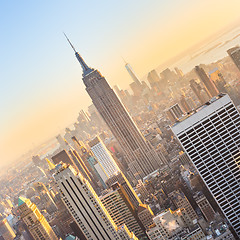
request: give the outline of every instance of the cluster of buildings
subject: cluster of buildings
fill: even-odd
[[[240,152],[240,115],[238,110],[240,90],[240,47],[227,50],[230,57],[223,60],[225,64],[220,62],[207,74],[202,66],[196,66],[193,72],[184,75],[178,67],[173,71],[166,69],[159,74],[154,70],[147,75],[148,83],[140,81],[128,63],[125,66],[133,81],[130,85],[133,94],[116,86],[112,89],[104,77],[98,70],[90,68],[67,38],[83,70],[83,81],[93,104],[87,113],[83,110],[79,113],[78,122],[74,124],[74,129],[67,128],[64,136],[57,135],[58,148],[44,156],[34,155],[31,163],[9,171],[6,179],[1,181],[0,200],[0,239],[9,240],[17,239],[30,240],[69,240],[73,239],[88,240],[145,240],[172,239],[176,240],[211,239],[240,239],[240,170],[239,166]],[[230,68],[232,76],[226,75]],[[188,87],[179,87],[187,83]]]

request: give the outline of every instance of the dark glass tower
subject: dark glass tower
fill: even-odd
[[[135,124],[127,111],[115,93],[106,80],[99,71],[92,68],[89,68],[80,55],[68,40],[74,51],[75,51],[75,55],[79,62],[83,70],[83,81],[86,87],[86,90],[91,98],[94,105],[104,120],[119,143],[125,153],[127,162],[130,170],[134,175],[136,179],[140,179],[158,169],[165,160],[162,154],[158,155],[149,142],[147,142]]]

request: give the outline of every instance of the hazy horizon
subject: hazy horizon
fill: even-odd
[[[208,2],[181,0],[172,4],[153,1],[146,3],[142,1],[134,1],[125,6],[126,2],[108,4],[75,2],[75,4],[53,3],[42,2],[42,5],[30,4],[15,5],[11,13],[6,11],[13,8],[10,3],[1,4],[1,18],[3,27],[1,43],[2,56],[1,60],[2,84],[1,100],[4,113],[0,121],[1,137],[1,156],[0,165],[4,166],[29,150],[33,144],[37,145],[53,137],[62,129],[75,121],[80,109],[86,109],[91,102],[81,81],[81,68],[63,35],[62,30],[66,32],[76,48],[91,67],[96,68],[104,75],[112,87],[116,84],[125,89],[132,80],[124,68],[122,56],[130,63],[139,77],[146,75],[151,70],[165,63],[193,47],[205,42],[216,33],[239,21],[238,11],[240,3],[233,0],[218,6],[216,1]],[[214,8],[214,20],[213,22],[211,8]]]

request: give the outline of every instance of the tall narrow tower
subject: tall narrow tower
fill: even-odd
[[[195,69],[196,74],[198,75],[200,79],[204,84],[211,97],[217,96],[219,93],[219,92],[214,83],[210,78],[209,80],[209,78],[203,69],[198,66],[196,66]]]
[[[126,69],[133,80],[137,85],[141,85],[141,83],[133,70],[130,64],[128,63],[126,63],[125,66]]]
[[[160,156],[158,155],[149,142],[147,142],[135,124],[127,111],[115,93],[106,80],[99,71],[89,67],[88,66],[80,55],[72,45],[68,38],[67,39],[72,47],[79,62],[83,70],[83,81],[86,87],[86,90],[91,98],[93,103],[106,123],[117,140],[125,153],[129,168],[134,175],[138,179],[142,178],[160,167],[164,161],[164,157],[160,152]]]

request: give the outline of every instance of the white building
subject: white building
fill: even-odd
[[[225,216],[239,237],[240,237],[240,153],[240,114],[227,94],[221,94],[220,95],[211,99],[208,103],[197,109],[182,120],[176,123],[172,127],[172,131],[177,137],[185,151],[188,155],[211,193],[214,197]]]
[[[115,161],[106,147],[99,137],[97,137],[88,143],[97,160],[102,166],[104,169],[104,170],[108,176],[109,177],[111,177],[120,171]]]

